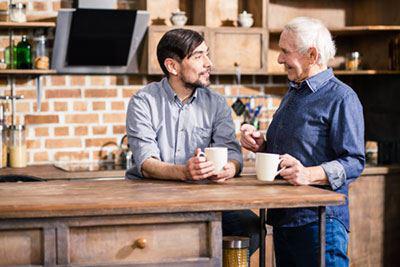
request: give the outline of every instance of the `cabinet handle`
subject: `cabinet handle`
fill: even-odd
[[[140,238],[136,240],[135,241],[132,247],[135,248],[144,249],[146,247],[147,241],[145,238]]]

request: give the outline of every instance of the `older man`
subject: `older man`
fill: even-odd
[[[126,172],[127,178],[144,177],[159,179],[189,181],[206,179],[222,182],[239,174],[242,167],[242,156],[240,146],[236,139],[234,126],[230,109],[223,96],[207,88],[210,84],[209,78],[212,65],[208,55],[208,48],[202,36],[197,32],[186,29],[174,29],[166,33],[161,39],[157,47],[157,57],[161,68],[166,76],[159,82],[150,83],[132,97],[128,107],[127,116],[127,131],[129,143],[133,153],[133,168]],[[241,235],[250,237],[250,248],[252,253],[257,249],[259,237],[258,217],[249,210],[235,211],[223,212],[222,217],[223,235]],[[196,155],[207,146],[227,147],[228,151],[228,162],[221,173],[215,173],[213,163]]]
[[[241,142],[244,147],[254,152],[264,152],[281,154],[281,167],[287,167],[279,174],[292,185],[311,185],[318,186],[348,195],[348,183],[360,175],[365,165],[364,146],[364,125],[362,107],[356,93],[348,86],[336,78],[331,69],[327,67],[328,61],[335,56],[335,46],[330,33],[320,21],[310,18],[300,17],[292,20],[284,28],[279,40],[280,53],[277,61],[285,66],[289,81],[289,88],[273,118],[266,135],[266,139],[250,125],[243,125]],[[300,208],[298,209],[273,209],[268,211],[267,222],[275,228],[273,233],[276,257],[278,266],[316,266],[319,246],[318,235],[317,210],[313,208]],[[343,206],[327,207],[326,244],[326,266],[348,266],[347,252],[349,224],[348,202]]]

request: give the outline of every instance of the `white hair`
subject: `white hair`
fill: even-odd
[[[290,31],[295,34],[296,40],[296,45],[300,53],[305,53],[309,48],[314,47],[317,49],[319,57],[317,63],[317,64],[326,66],[329,60],[334,58],[336,51],[335,44],[329,31],[326,27],[320,20],[312,18],[306,17],[299,17],[292,19],[289,23],[284,26],[284,30]]]

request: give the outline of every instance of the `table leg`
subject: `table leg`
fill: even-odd
[[[266,250],[265,246],[266,228],[265,229],[266,220],[265,222],[266,216],[266,211],[265,209],[261,209],[259,210],[260,222],[260,227],[259,254],[259,266],[261,267],[265,267],[265,250]]]
[[[320,206],[318,207],[319,227],[319,239],[320,243],[319,260],[319,266],[321,267],[325,267],[325,263],[326,237],[326,207],[324,206]]]

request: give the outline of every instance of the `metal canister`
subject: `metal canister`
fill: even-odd
[[[224,236],[223,239],[223,267],[247,267],[250,265],[249,252],[249,243],[250,241],[248,237],[236,236]]]

